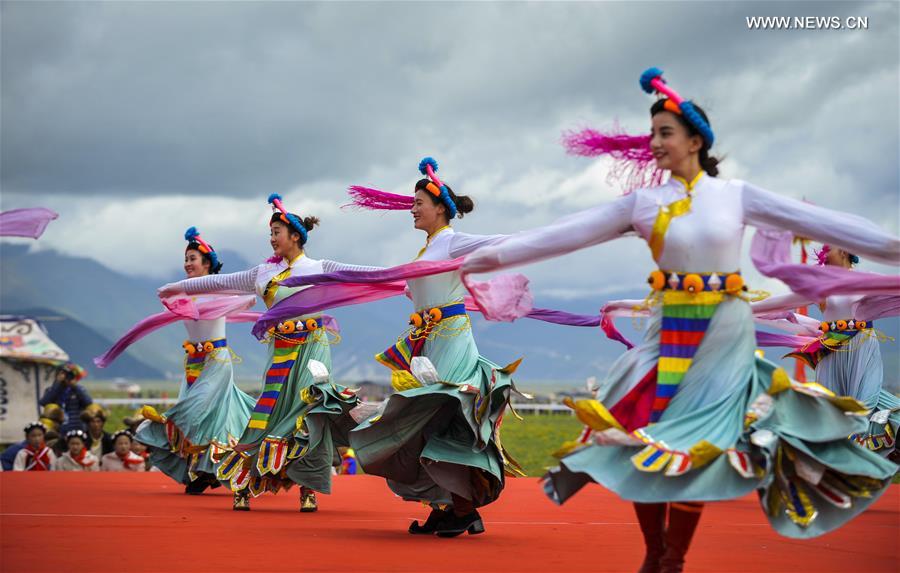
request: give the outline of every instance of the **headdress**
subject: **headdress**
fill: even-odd
[[[663,170],[658,169],[650,148],[650,134],[634,135],[625,133],[616,126],[606,132],[590,129],[564,132],[562,138],[563,144],[569,154],[588,157],[611,156],[615,163],[610,174],[612,178],[625,180],[624,186],[626,193],[641,187],[658,185],[662,182]],[[649,68],[641,75],[640,84],[644,91],[661,95],[664,99],[664,108],[668,111],[682,116],[697,129],[709,147],[714,143],[714,135],[712,130],[691,101],[685,100],[662,79],[662,71],[657,68]]]
[[[185,230],[184,239],[189,242],[188,249],[195,245],[199,252],[209,257],[210,261],[210,273],[216,273],[221,269],[222,265],[218,258],[218,256],[213,247],[202,238],[197,228],[193,226]]]
[[[85,378],[87,374],[86,370],[77,364],[70,362],[63,364],[59,366],[59,370],[65,372],[73,377],[76,381],[80,381],[81,379]]]
[[[130,440],[134,440],[134,435],[130,430],[126,429],[120,429],[112,434],[112,441],[115,442],[119,436],[127,436]]]
[[[346,206],[351,206],[369,210],[410,210],[415,202],[413,196],[390,193],[376,189],[359,186],[351,186],[348,191],[352,199],[351,203]],[[419,170],[429,181],[423,188],[443,203],[447,210],[448,220],[456,217],[458,213],[457,207],[450,195],[449,189],[437,176],[438,164],[436,160],[430,156],[422,159],[419,164]]]
[[[88,437],[87,433],[83,430],[79,429],[75,429],[68,431],[65,435],[65,441],[68,443],[69,440],[74,437],[77,437],[81,439],[86,442],[88,441]]]
[[[268,203],[272,205],[275,212],[280,212],[280,218],[282,222],[290,227],[301,235],[301,244],[306,244],[308,237],[308,231],[302,221],[295,215],[289,212],[284,208],[281,195],[273,193],[268,196]]]
[[[457,213],[457,208],[449,193],[449,189],[437,176],[438,164],[436,160],[430,156],[422,159],[419,164],[419,170],[422,174],[427,176],[430,181],[425,187],[426,190],[440,200],[446,206],[448,219],[452,219],[456,217]]]
[[[34,421],[27,424],[24,428],[25,434],[28,434],[31,430],[36,429],[41,429],[46,434],[49,428],[43,423],[39,421]]]
[[[662,76],[663,70],[653,67],[644,71],[640,79],[640,84],[643,90],[650,94],[656,93],[664,98],[664,108],[677,115],[681,115],[696,128],[706,142],[708,147],[712,147],[715,139],[714,134],[708,123],[701,115],[690,100],[685,100],[672,88],[666,83]]]
[[[109,416],[109,414],[103,407],[96,403],[91,403],[82,411],[81,416],[82,421],[87,422],[94,418],[100,417],[105,422]]]

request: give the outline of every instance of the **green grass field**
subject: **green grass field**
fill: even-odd
[[[507,412],[501,428],[502,443],[515,460],[525,469],[527,474],[535,477],[543,475],[548,467],[556,465],[556,461],[551,454],[558,449],[565,441],[574,439],[582,429],[582,425],[574,416],[567,414],[525,414],[522,421]],[[112,432],[123,427],[123,418],[131,415],[135,409],[125,406],[108,406],[110,414],[106,424],[106,430]]]
[[[544,474],[548,468],[557,465],[557,460],[551,455],[566,441],[576,439],[583,427],[576,417],[567,413],[557,414],[527,414],[522,416],[523,420],[519,420],[509,413],[504,416],[501,428],[501,440],[504,447],[509,453],[523,468],[529,476],[538,477]]]

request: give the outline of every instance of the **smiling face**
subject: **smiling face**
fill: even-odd
[[[421,189],[415,192],[413,208],[410,211],[413,217],[415,228],[426,232],[430,234],[448,223],[446,212],[446,207],[441,203],[437,203],[431,198],[433,197],[427,190]]]
[[[650,147],[659,169],[672,171],[673,173],[682,177],[687,177],[682,173],[690,171],[689,166],[693,163],[699,165],[698,155],[704,141],[700,135],[691,135],[688,130],[679,120],[676,115],[668,111],[661,111],[652,116],[651,138]]]
[[[210,262],[204,258],[200,252],[195,249],[189,249],[185,251],[184,264],[184,268],[187,278],[193,278],[208,275],[210,270]]]
[[[290,259],[292,254],[299,252],[300,248],[299,244],[300,234],[292,230],[286,225],[278,220],[270,224],[270,244],[273,250],[273,254],[277,256]]]

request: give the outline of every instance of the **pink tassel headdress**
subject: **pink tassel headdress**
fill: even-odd
[[[362,186],[351,186],[348,191],[353,201],[343,207],[353,207],[370,210],[408,210],[412,208],[414,201],[414,197],[405,195],[396,194]]]
[[[824,243],[821,250],[813,250],[817,258],[818,266],[824,266],[826,263],[828,255],[831,249],[830,245]]]
[[[649,147],[650,135],[626,135],[617,125],[611,130],[604,132],[589,128],[578,131],[568,131],[563,133],[562,142],[569,154],[587,157],[596,157],[606,155],[612,157],[615,163],[609,175],[609,180],[624,180],[623,188],[626,194],[636,189],[649,186],[656,186],[662,183],[664,172],[656,167],[655,160]]]

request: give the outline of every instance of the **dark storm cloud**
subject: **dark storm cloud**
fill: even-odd
[[[407,180],[407,167],[425,152],[452,156],[466,176],[492,170],[509,176],[533,165],[568,166],[556,142],[559,127],[578,121],[608,121],[617,115],[642,128],[648,101],[637,89],[636,77],[648,64],[664,67],[682,89],[728,114],[722,126],[735,128],[723,141],[765,141],[775,124],[828,121],[807,104],[811,95],[824,105],[830,91],[884,70],[896,69],[896,11],[879,5],[787,3],[336,3],[13,3],[2,5],[2,187],[11,192],[148,195],[193,193],[249,196],[328,179],[359,181],[374,170],[398,170],[395,182]],[[840,15],[861,13],[882,14],[853,46],[825,58],[815,57],[828,42],[846,42],[848,32],[770,32],[746,30],[745,15]],[[762,113],[733,113],[728,100],[748,95],[730,93],[728,81],[754,92],[751,101]],[[754,162],[784,157],[782,153],[752,151]],[[866,153],[845,153],[848,168],[859,166]],[[767,91],[773,80],[797,82],[792,89]],[[887,128],[873,134],[875,145],[892,142]]]

